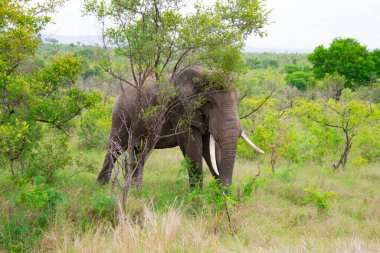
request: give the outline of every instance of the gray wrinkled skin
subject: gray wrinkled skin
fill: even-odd
[[[164,124],[161,134],[166,135],[175,133],[175,128],[180,134],[160,139],[155,148],[160,149],[179,146],[184,156],[187,155],[191,160],[194,167],[189,169],[189,181],[191,187],[198,186],[202,187],[202,162],[204,157],[208,167],[212,168],[210,157],[209,145],[210,133],[216,140],[216,158],[219,171],[218,177],[212,169],[209,170],[215,178],[219,178],[224,185],[231,185],[236,152],[237,141],[241,134],[242,130],[237,111],[237,107],[239,95],[236,90],[210,87],[209,77],[214,74],[199,67],[189,67],[176,74],[172,80],[177,91],[177,100],[182,101],[170,111],[169,118]],[[109,182],[113,166],[119,154],[125,151],[128,144],[128,136],[125,125],[129,125],[133,122],[139,125],[133,135],[133,143],[137,145],[147,132],[145,124],[138,116],[136,105],[136,91],[131,87],[126,87],[114,104],[112,115],[112,125],[107,152],[102,169],[98,176],[98,182],[103,184]],[[178,123],[186,114],[187,110],[186,106],[197,95],[201,96],[203,102],[193,115],[190,124],[183,134],[182,129],[178,130]],[[157,90],[152,79],[147,80],[144,91],[147,95],[147,105],[157,103]],[[140,168],[133,176],[134,180],[137,185],[141,184],[143,172]]]

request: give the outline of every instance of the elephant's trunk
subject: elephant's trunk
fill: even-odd
[[[235,114],[225,114],[232,117],[226,117],[223,124],[218,132],[218,138],[217,140],[219,144],[220,150],[220,154],[219,173],[219,177],[223,185],[230,185],[232,182],[232,177],[234,164],[235,160],[237,141],[241,134],[241,126],[239,121]]]
[[[227,140],[220,143],[221,159],[220,166],[219,171],[220,169],[220,179],[223,185],[230,185],[232,182],[232,178],[234,163],[235,162],[236,148],[237,143],[238,135],[237,135],[227,139]]]

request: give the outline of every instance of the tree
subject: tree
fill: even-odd
[[[287,158],[293,162],[297,160],[297,150],[295,149],[294,142],[298,137],[297,132],[292,129],[292,126],[287,117],[287,108],[282,107],[281,101],[271,98],[266,104],[259,114],[251,118],[246,121],[250,127],[253,137],[258,144],[266,149],[265,151],[270,154],[270,162],[273,174],[276,169],[276,164],[280,158]],[[240,147],[238,151],[245,151],[245,148]],[[251,99],[245,102],[252,103],[254,99]],[[251,123],[247,121],[251,119]],[[250,151],[249,155],[253,155]]]
[[[380,77],[380,49],[378,49],[374,50],[374,51],[370,53],[371,60],[374,62],[375,66],[376,77]]]
[[[337,73],[342,76],[344,76],[346,80],[345,84],[345,88],[351,88],[362,85],[368,85],[372,83],[378,75],[379,71],[378,69],[379,55],[378,51],[371,53],[367,50],[367,47],[360,44],[357,40],[350,38],[342,39],[344,38],[337,38],[332,41],[329,48],[326,48],[322,45],[315,48],[314,52],[309,55],[308,58],[313,64],[313,71],[316,78],[321,79],[327,74],[332,74]],[[377,58],[377,68],[376,65],[376,60]]]
[[[285,67],[284,65],[284,70],[287,74],[291,74],[295,72],[302,71],[302,67],[297,65],[286,65]]]
[[[323,79],[317,82],[316,88],[318,89],[320,97],[324,99],[328,100],[331,98],[335,98],[333,99],[339,100],[342,92],[344,88],[345,81],[346,81],[344,77],[339,75],[339,74],[334,73],[336,74],[326,74]]]
[[[53,38],[45,38],[45,41],[49,43],[56,44],[60,43],[59,42],[57,39]]]
[[[261,66],[261,61],[258,59],[254,57],[250,57],[252,58],[248,58],[246,61],[246,65],[253,69],[258,68],[262,67]]]
[[[32,60],[35,52],[41,42],[40,32],[50,20],[46,13],[54,11],[63,1],[47,1],[33,6],[33,1],[1,0],[0,5],[0,127],[0,157],[10,162],[13,175],[17,174],[15,162],[20,161],[21,169],[23,165],[23,160],[42,137],[42,124],[46,124],[66,134],[70,126],[70,120],[80,113],[84,109],[90,107],[97,101],[97,95],[84,92],[77,87],[75,83],[77,75],[81,68],[79,59],[69,55],[62,58],[55,57],[44,67],[33,69],[27,69],[23,64],[28,60]]]
[[[296,87],[299,90],[304,91],[312,86],[313,86],[314,82],[313,74],[311,72],[295,71],[285,77],[285,80],[288,85]]]
[[[345,101],[343,96],[339,101],[332,99],[328,100],[327,102],[323,100],[309,101],[302,99],[297,101],[297,105],[293,112],[300,116],[304,117],[308,120],[316,123],[329,130],[335,130],[341,144],[343,142],[343,147],[339,149],[340,151],[340,159],[333,165],[334,171],[341,167],[344,169],[355,138],[360,129],[370,123],[375,123],[379,121],[380,117],[379,111],[377,107],[365,101],[353,100]],[[349,96],[350,90],[344,90],[343,95]]]
[[[236,0],[230,1],[220,0],[212,4],[193,4],[186,1],[176,0],[134,0],[126,1],[112,0],[108,1],[98,0],[85,0],[85,9],[87,14],[96,16],[102,26],[102,32],[103,44],[105,48],[114,48],[117,55],[124,58],[128,64],[128,72],[115,71],[114,67],[108,55],[112,50],[105,50],[101,63],[104,69],[116,79],[120,81],[120,85],[128,85],[135,88],[141,101],[140,110],[136,113],[143,113],[150,127],[148,136],[145,136],[145,142],[142,146],[143,149],[139,157],[133,157],[133,147],[128,144],[126,160],[124,198],[127,194],[132,172],[147,159],[160,135],[160,130],[166,116],[165,112],[172,104],[173,90],[160,85],[168,82],[167,77],[168,71],[173,76],[184,67],[197,63],[207,66],[211,69],[220,69],[219,82],[226,79],[230,80],[230,74],[239,70],[244,62],[240,50],[247,35],[255,34],[260,36],[264,35],[262,28],[267,23],[268,13],[265,9],[261,0]],[[145,97],[144,90],[145,82],[149,76],[153,76],[161,90],[160,106],[155,106],[151,108],[144,108],[143,103]],[[130,133],[136,132],[131,129]]]

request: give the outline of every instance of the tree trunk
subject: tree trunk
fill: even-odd
[[[347,160],[348,155],[350,150],[352,146],[352,142],[353,134],[350,136],[349,137],[348,131],[344,131],[346,136],[345,147],[344,151],[341,155],[341,157],[337,164],[333,164],[333,169],[336,170],[341,166],[344,171],[345,167]]]
[[[270,163],[271,165],[273,175],[275,172],[275,166],[276,162],[275,155],[275,150],[273,149],[272,148],[271,157]]]

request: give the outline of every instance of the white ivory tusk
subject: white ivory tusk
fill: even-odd
[[[217,167],[216,158],[216,153],[215,155],[216,148],[215,141],[214,137],[210,134],[210,141],[209,146],[211,162],[213,168],[212,168],[216,174],[217,175],[219,176],[219,172]]]
[[[245,142],[248,145],[256,151],[263,154],[266,153],[258,147],[250,141],[250,140],[247,135],[243,132],[242,131],[241,137]]]

